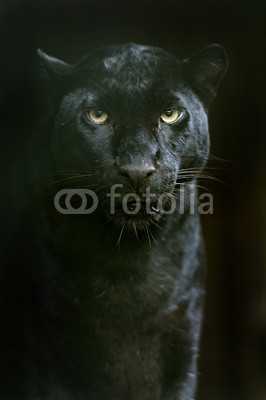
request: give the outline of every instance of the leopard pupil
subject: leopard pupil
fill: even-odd
[[[103,112],[101,110],[97,110],[95,113],[96,117],[99,118],[102,116]]]

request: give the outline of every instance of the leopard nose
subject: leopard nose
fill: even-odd
[[[119,167],[121,175],[128,178],[135,189],[140,189],[143,185],[145,180],[146,180],[152,176],[156,170],[157,169],[153,166],[148,166],[150,165],[144,166],[139,167],[137,166],[136,166],[127,165]]]

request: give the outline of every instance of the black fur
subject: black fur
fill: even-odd
[[[197,373],[196,365],[200,333],[204,287],[203,248],[198,213],[191,214],[187,201],[183,213],[178,205],[173,214],[162,215],[156,203],[160,195],[166,210],[171,204],[171,198],[179,193],[179,183],[185,183],[185,196],[188,201],[191,187],[207,161],[209,145],[207,110],[226,68],[226,55],[219,45],[212,45],[190,59],[182,61],[158,48],[129,44],[102,48],[87,55],[76,66],[68,65],[39,51],[44,76],[49,80],[53,104],[51,114],[34,141],[28,155],[27,171],[22,173],[19,192],[24,200],[17,227],[12,238],[12,251],[7,251],[1,282],[3,324],[1,346],[1,400],[192,400],[195,392]],[[100,203],[92,215],[68,215],[59,213],[54,206],[54,196],[63,188],[87,188],[95,191]],[[110,198],[106,197],[114,184],[123,184],[116,192],[122,196],[133,191],[141,197],[147,187],[155,196],[151,203],[156,211],[150,214],[142,210],[134,216],[122,212],[120,198],[116,200],[116,214],[110,215]],[[105,110],[109,116],[105,124],[96,124],[87,117],[90,109]],[[178,121],[167,125],[159,117],[167,109],[179,109],[181,116]],[[189,168],[185,175],[180,172]]]

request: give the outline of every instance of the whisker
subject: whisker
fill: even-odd
[[[99,192],[103,189],[104,189],[104,186],[98,187],[97,188],[98,184],[86,185],[80,185],[77,181],[75,184],[71,184],[71,188],[68,189],[88,189],[93,188],[93,191],[95,194]],[[50,187],[43,188],[43,189],[37,192],[42,194],[42,198],[45,199],[55,195],[55,187],[53,190],[50,185]],[[106,200],[107,202],[107,199]]]
[[[98,88],[99,89],[104,93],[102,94],[106,94],[107,93],[106,89],[99,84],[94,81],[89,81],[90,83],[91,84]]]
[[[187,179],[194,178],[197,180],[210,180],[219,182],[225,185],[230,186],[228,183],[221,180],[215,177],[209,173],[207,172],[199,172],[199,175],[197,176],[194,175],[198,173],[197,171],[190,170],[184,171],[186,170],[181,170],[180,172],[179,170],[176,180],[177,182],[183,179]],[[186,183],[187,182],[183,183],[186,184]]]
[[[211,180],[214,181],[221,183],[224,185],[228,186],[229,187],[233,187],[230,184],[215,177],[211,175],[202,175],[204,176],[199,176],[197,179]]]
[[[83,175],[78,175],[78,176],[76,175],[64,178],[51,182],[47,184],[42,187],[40,188],[42,189],[46,189],[44,188],[48,187],[52,185],[56,185],[54,184],[59,183],[69,180],[73,180],[79,178],[85,177],[89,177],[91,175],[85,174]]]
[[[174,191],[173,189],[172,193],[166,193],[166,197],[169,196],[168,198],[171,200],[172,200],[172,198],[179,200],[181,200],[181,197],[179,193]],[[185,204],[188,204],[189,206],[190,202],[190,201],[185,198],[184,199]]]
[[[116,247],[119,247],[120,249],[120,244],[122,236],[124,230],[125,224],[124,224],[121,229],[119,237],[117,242]]]
[[[65,170],[63,171],[55,171],[52,173],[41,174],[43,175],[41,176],[46,176],[63,175],[67,175],[73,174],[80,175],[81,172],[83,176],[84,173],[86,173],[86,175],[92,176],[97,174],[93,173],[88,172],[90,171],[84,170]]]
[[[232,161],[227,159],[222,158],[214,155],[215,154],[209,153],[208,159],[217,161],[223,163],[232,163]]]
[[[151,242],[149,232],[147,227],[145,227],[145,229],[147,236],[149,244],[150,248],[151,246]]]
[[[136,227],[136,226],[133,222],[133,228],[135,233],[136,239],[137,237],[137,241],[139,244],[139,240],[138,233]]]
[[[197,188],[205,190],[207,192],[211,193],[210,189],[206,187],[201,185],[195,184],[195,188],[196,186]]]
[[[154,239],[154,235],[153,235],[151,230],[147,227],[148,230],[155,244],[158,246],[158,244],[155,238]]]
[[[152,221],[150,222],[162,231],[162,227],[160,227],[154,220],[150,220]]]

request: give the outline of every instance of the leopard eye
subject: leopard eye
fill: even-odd
[[[159,117],[161,118],[163,122],[170,124],[175,122],[179,119],[181,115],[181,111],[177,109],[168,109]]]
[[[96,110],[92,109],[87,112],[88,117],[95,123],[98,124],[102,124],[106,122],[108,118],[108,116],[107,112],[100,110]]]

